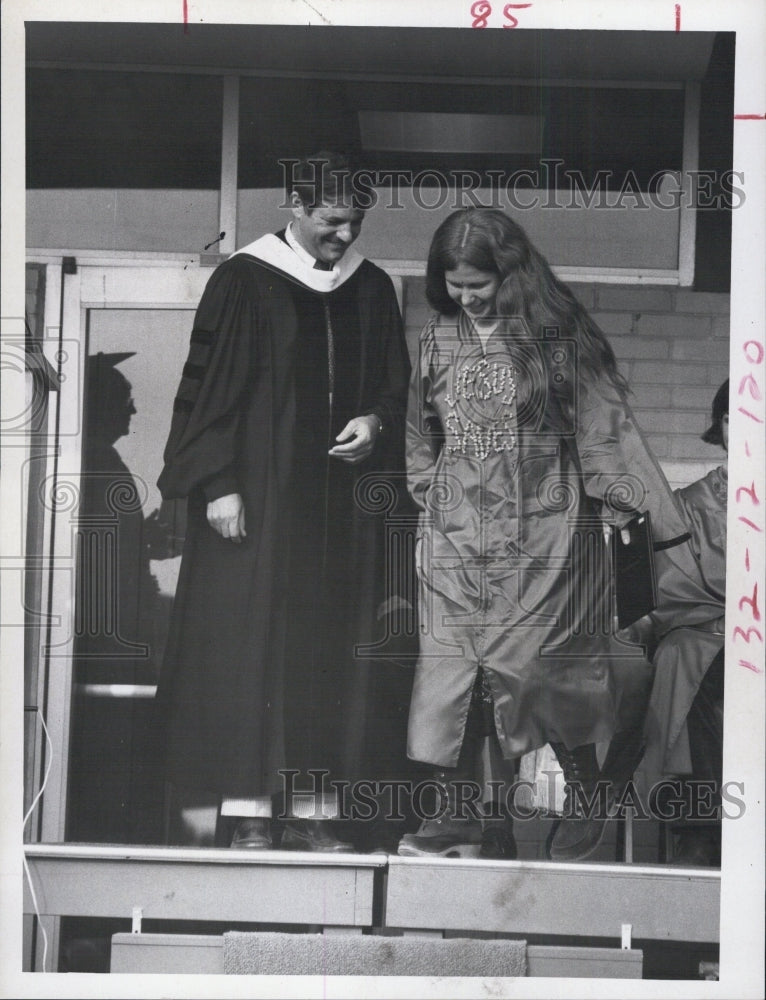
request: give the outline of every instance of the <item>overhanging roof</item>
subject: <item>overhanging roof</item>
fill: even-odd
[[[27,22],[27,59],[34,65],[80,65],[165,67],[204,71],[227,69],[245,72],[405,76],[409,75],[483,79],[616,80],[655,82],[702,79],[706,71],[715,35],[709,32],[655,32],[544,30],[484,31],[450,28],[340,27],[305,27],[262,25],[190,25],[186,34],[182,25],[87,22]]]

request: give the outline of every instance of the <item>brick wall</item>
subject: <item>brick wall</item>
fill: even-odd
[[[700,436],[707,426],[713,395],[728,375],[730,298],[728,294],[700,293],[663,286],[577,284],[570,286],[609,339],[632,392],[631,404],[654,452],[673,486],[687,485],[723,461],[722,449],[702,443]],[[414,350],[420,330],[431,311],[425,301],[423,277],[405,280],[405,321],[410,349]]]

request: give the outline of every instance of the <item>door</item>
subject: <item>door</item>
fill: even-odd
[[[61,414],[57,427],[58,459],[39,492],[51,528],[49,629],[41,648],[41,679],[49,737],[50,771],[42,801],[41,839],[48,842],[161,843],[164,835],[164,793],[153,710],[169,616],[178,572],[184,525],[183,504],[164,504],[156,487],[175,394],[185,358],[194,312],[211,269],[163,260],[143,267],[127,261],[108,266],[82,265],[64,278],[61,360]]]

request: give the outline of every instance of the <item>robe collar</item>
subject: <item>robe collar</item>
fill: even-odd
[[[243,254],[249,255],[293,281],[316,292],[329,293],[344,284],[357,270],[365,258],[350,246],[338,263],[329,271],[314,269],[293,250],[289,244],[274,234],[267,234],[250,244],[236,251],[232,256]]]

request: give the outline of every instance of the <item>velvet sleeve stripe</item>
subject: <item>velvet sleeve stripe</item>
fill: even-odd
[[[186,364],[190,367],[190,377],[194,377],[194,369],[196,369],[201,377],[203,376],[210,363],[211,351],[210,347],[191,342]]]
[[[196,329],[192,332],[190,340],[191,344],[198,344],[208,346],[212,343],[215,335],[213,331]]]
[[[197,400],[199,393],[202,380],[204,376],[204,369],[196,376],[190,377],[187,371],[188,363],[185,367],[182,379],[179,385],[174,403],[174,412],[191,412]]]
[[[202,490],[208,499],[240,491],[237,470],[241,438],[240,434],[248,384],[252,376],[258,311],[258,288],[253,261],[235,257],[220,265],[209,279],[197,309],[186,362],[175,396],[173,421],[164,454],[165,465],[157,482],[164,499],[187,497],[195,490]]]
[[[191,379],[184,377],[179,384],[176,396],[177,398],[187,400],[192,402],[196,401],[199,391],[201,379]]]
[[[192,380],[201,381],[205,374],[206,369],[206,365],[197,364],[187,361],[183,367],[182,378]]]

